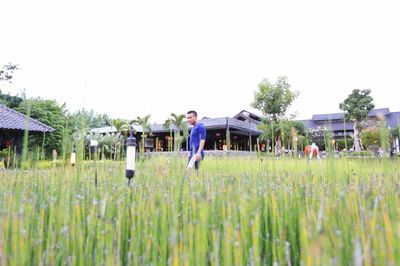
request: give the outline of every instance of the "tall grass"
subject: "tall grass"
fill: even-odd
[[[314,161],[307,165],[306,160],[295,160],[259,158],[247,159],[230,158],[216,159],[206,158],[198,173],[186,173],[186,159],[157,157],[137,162],[134,184],[127,188],[124,177],[124,162],[99,161],[97,165],[98,177],[98,188],[94,188],[94,172],[93,163],[80,161],[80,168],[60,167],[47,170],[32,169],[21,174],[18,170],[6,171],[0,179],[0,265],[29,265],[33,264],[56,265],[235,265],[350,265],[360,263],[367,265],[400,265],[400,208],[400,185],[399,162],[395,160],[333,160],[329,163]],[[351,176],[348,181],[348,168]]]

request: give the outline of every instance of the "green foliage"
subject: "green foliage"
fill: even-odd
[[[8,107],[13,109],[18,107],[21,103],[23,99],[17,95],[18,96],[12,96],[9,94],[5,94],[0,91],[0,104],[2,104]],[[11,82],[13,75],[14,71],[19,69],[18,65],[15,65],[10,63],[6,65],[0,70],[0,82],[5,81]]]
[[[336,140],[336,145],[339,150],[345,149],[346,148],[346,144],[344,139],[340,139]],[[353,145],[354,142],[353,139],[349,138],[346,139],[347,145],[347,149],[350,149]]]
[[[1,265],[258,265],[400,265],[399,220],[400,198],[398,194],[398,160],[366,160],[352,159],[327,160],[322,163],[303,160],[274,160],[255,158],[216,158],[204,161],[203,170],[185,178],[186,158],[155,157],[150,160],[138,162],[134,185],[128,187],[124,176],[125,166],[123,162],[99,162],[97,166],[98,176],[98,187],[94,185],[94,167],[92,162],[83,163],[82,168],[57,167],[58,162],[39,162],[36,167],[42,170],[14,171],[5,171],[0,174],[0,229]]]
[[[38,147],[42,147],[43,143],[43,138],[45,139],[44,144],[46,154],[50,155],[52,150],[56,149],[59,154],[62,150],[63,138],[63,132],[67,125],[67,121],[65,104],[59,105],[56,101],[52,100],[44,100],[40,98],[34,98],[24,101],[16,110],[24,114],[28,114],[30,108],[30,117],[35,119],[55,129],[55,131],[44,136],[43,134],[38,134],[30,135],[29,140],[29,148]]]
[[[128,121],[121,119],[113,119],[112,122],[112,124],[115,128],[118,134],[122,134],[126,136],[129,132],[130,128]]]
[[[9,149],[7,148],[3,148],[5,149],[0,150],[0,160],[1,160],[7,157],[9,153]]]
[[[152,135],[152,131],[151,127],[150,120],[151,115],[147,115],[143,117],[136,116],[138,117],[130,122],[132,123],[130,124],[137,124],[141,126],[143,131],[142,134],[142,147],[141,152],[144,152],[145,150],[145,139],[147,135],[153,136]]]
[[[363,145],[367,148],[374,145],[381,147],[385,146],[390,142],[391,138],[389,130],[385,127],[381,127],[383,128],[370,128],[364,129],[361,133],[361,140]],[[390,139],[385,139],[385,138],[389,138]]]
[[[273,120],[262,119],[262,123],[258,125],[258,128],[263,132],[260,136],[260,140],[263,140],[272,139],[272,136],[276,136],[280,134],[284,135],[288,138],[294,137],[294,131],[296,135],[305,135],[305,128],[303,123],[298,121],[290,120],[282,120],[278,122],[274,122]]]
[[[399,138],[400,132],[400,128],[399,126],[395,128],[392,128],[390,132],[391,132],[391,136],[394,138]]]
[[[14,109],[16,108],[22,103],[23,99],[17,95],[18,96],[12,96],[9,94],[2,93],[0,89],[0,104],[2,104],[12,109]]]
[[[294,100],[298,97],[299,93],[297,92],[291,92],[289,84],[286,77],[279,77],[275,84],[270,83],[266,78],[258,85],[259,89],[255,94],[255,98],[251,105],[254,108],[259,109],[266,118],[275,122],[285,117],[288,108]]]
[[[69,124],[69,128],[74,132],[78,131],[82,129],[82,126],[84,126],[84,130],[87,131],[93,128],[97,128],[107,126],[111,126],[113,123],[111,118],[106,114],[100,114],[96,113],[92,110],[88,111],[83,109],[67,115],[68,116]]]
[[[177,115],[175,113],[171,113],[171,116],[165,121],[164,126],[167,129],[174,132],[174,151],[179,151],[182,143],[185,138],[186,142],[188,138],[188,126],[186,120],[186,116],[185,114]],[[180,134],[183,133],[183,136]]]
[[[54,161],[42,160],[44,161],[39,161],[35,163],[34,167],[37,169],[43,170],[50,169],[57,167],[62,167],[64,164],[65,163],[61,160]]]
[[[18,65],[13,64],[9,63],[9,64],[3,66],[3,67],[0,71],[0,81],[7,81],[11,82],[11,80],[13,77],[13,75],[14,71],[19,69]]]
[[[278,122],[274,122],[273,120],[262,119],[262,123],[257,126],[262,132],[259,138],[262,141],[275,140],[279,135],[281,138],[283,148],[289,146],[297,149],[303,149],[305,145],[305,127],[303,123],[299,121],[289,120],[282,120]],[[295,141],[297,137],[297,142]]]
[[[325,127],[318,127],[315,129],[309,129],[308,132],[309,142],[311,143],[315,143],[320,149],[321,150],[325,150],[325,139],[327,138],[325,138],[328,131],[329,130]]]
[[[349,157],[371,157],[375,156],[375,153],[372,151],[367,150],[365,151],[357,151],[350,154]]]
[[[350,95],[344,100],[344,102],[339,105],[340,109],[347,112],[345,116],[346,120],[354,120],[358,122],[361,122],[367,119],[369,112],[374,108],[373,99],[370,95],[371,91],[368,89],[364,90],[354,89]]]

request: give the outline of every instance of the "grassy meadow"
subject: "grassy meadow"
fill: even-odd
[[[236,158],[206,158],[197,174],[193,172],[186,173],[186,158],[153,157],[147,160],[137,162],[135,179],[128,188],[123,162],[97,161],[98,187],[94,183],[95,170],[91,162],[80,163],[75,167],[56,167],[48,169],[10,170],[0,172],[0,265],[400,265],[400,161],[385,159],[347,159],[312,161],[308,164],[306,159]]]

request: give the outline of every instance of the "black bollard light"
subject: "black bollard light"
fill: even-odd
[[[126,158],[126,178],[128,178],[128,185],[129,185],[131,180],[134,176],[135,172],[135,162],[136,146],[137,146],[136,142],[136,138],[133,136],[132,129],[130,131],[130,135],[127,139],[127,143]]]
[[[71,151],[71,156],[70,160],[72,167],[74,167],[76,162],[76,150],[75,145],[73,145],[72,152]]]

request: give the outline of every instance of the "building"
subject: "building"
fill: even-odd
[[[42,134],[48,132],[53,132],[54,129],[39,121],[32,118],[29,118],[23,114],[5,106],[0,104],[0,150],[10,147],[15,147],[18,154],[21,154],[22,150],[23,138],[25,130],[26,130],[31,134]]]
[[[258,137],[263,133],[257,128],[261,121],[261,117],[246,110],[243,110],[232,117],[212,118],[204,117],[199,121],[204,124],[207,130],[207,137],[205,147],[206,150],[223,150],[227,149],[227,136],[230,136],[230,149],[244,151],[257,150],[257,143],[262,151],[266,150],[266,145],[258,143]],[[349,139],[354,132],[353,128],[354,122],[348,121],[344,121],[344,113],[334,113],[330,114],[314,114],[310,120],[299,120],[304,123],[306,129],[315,130],[325,128],[333,133],[333,136],[336,140],[343,139],[346,135]],[[173,148],[174,128],[167,129],[161,124],[151,125],[153,136],[146,137],[145,146],[146,150],[153,151],[169,151]],[[369,122],[372,122],[384,119],[388,127],[393,128],[397,127],[400,123],[400,112],[390,112],[389,108],[373,109],[369,114]],[[100,134],[116,133],[115,127],[104,127],[91,130],[92,132]],[[140,126],[135,125],[135,135],[139,144],[142,130]],[[184,139],[180,148],[182,150],[188,150],[186,141]],[[395,143],[400,142],[395,139]]]
[[[256,127],[260,122],[260,118],[252,113],[243,110],[232,118],[231,117],[211,118],[205,117],[198,121],[206,127],[207,133],[205,147],[206,150],[221,150],[228,149],[229,139],[227,142],[227,136],[230,137],[230,145],[229,149],[247,151],[257,149],[257,138],[262,132]],[[152,136],[146,137],[145,146],[146,150],[153,151],[168,151],[173,147],[174,127],[170,129],[166,129],[163,124],[155,124],[151,126],[152,132]],[[92,129],[91,132],[99,134],[114,134],[118,131],[113,127],[103,127],[101,128]],[[135,136],[138,142],[141,140],[141,132],[143,131],[141,127],[135,124]],[[184,138],[180,148],[182,150],[188,150],[187,143]],[[191,128],[189,127],[189,133]]]
[[[306,128],[313,129],[325,128],[332,131],[334,139],[343,139],[346,135],[349,139],[354,132],[354,122],[350,121],[344,121],[344,117],[345,113],[334,113],[332,114],[319,114],[313,115],[310,120],[302,120],[306,127]],[[390,112],[389,108],[381,108],[372,110],[368,115],[368,121],[373,124],[375,122],[382,120],[386,121],[387,127],[392,128],[396,128],[400,123],[400,112]]]

